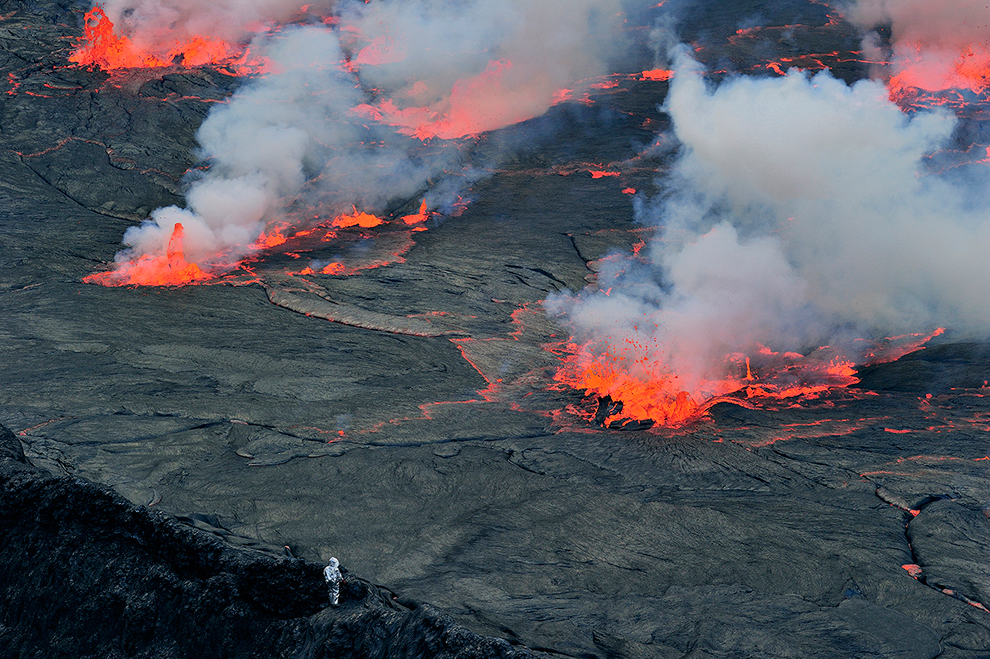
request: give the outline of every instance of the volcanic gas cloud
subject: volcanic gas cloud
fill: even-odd
[[[889,40],[883,39],[877,31],[870,31],[864,40],[864,50],[879,61],[887,62],[891,93],[895,98],[912,97],[918,90],[934,92],[952,89],[981,94],[990,86],[990,10],[985,2],[970,0],[858,0],[850,7],[849,16],[852,21],[867,30],[889,25]]]
[[[797,70],[776,78],[730,77],[714,87],[684,47],[674,53],[676,73],[665,104],[680,145],[675,167],[659,182],[663,193],[637,207],[638,220],[657,228],[646,258],[614,259],[599,276],[599,290],[553,297],[546,302],[550,311],[562,314],[573,330],[572,355],[557,379],[625,403],[624,416],[676,425],[694,416],[712,398],[737,390],[754,397],[789,396],[855,382],[853,365],[882,358],[883,344],[859,339],[917,333],[901,339],[901,347],[916,345],[942,325],[960,332],[990,330],[990,279],[985,274],[985,256],[990,248],[990,214],[985,203],[988,173],[983,165],[949,175],[936,174],[928,155],[949,140],[957,120],[945,109],[907,114],[891,101],[886,86],[870,79],[848,86],[825,71],[813,76]]]
[[[256,35],[250,48],[269,62],[266,75],[246,83],[226,104],[215,107],[196,134],[207,169],[188,174],[185,207],[160,208],[143,224],[127,231],[113,271],[92,276],[87,281],[106,284],[176,283],[169,274],[158,281],[137,275],[155,264],[169,271],[168,248],[178,222],[184,227],[184,259],[208,274],[225,270],[248,253],[266,246],[274,228],[287,233],[349,212],[380,213],[389,201],[411,198],[447,171],[471,180],[459,158],[465,138],[541,114],[575,81],[603,73],[616,43],[619,0],[472,1],[460,3],[388,0],[364,4],[355,0],[334,3],[333,12],[312,17],[315,5],[271,1],[203,3],[181,0],[110,3],[105,14],[131,46],[167,61],[176,43],[187,43],[191,36],[240,43],[264,21],[274,22],[309,11],[306,21]],[[456,185],[438,185],[425,196],[431,210],[442,206],[456,194]],[[551,38],[542,32],[551,16],[556,16]]]

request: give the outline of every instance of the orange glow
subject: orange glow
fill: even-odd
[[[619,403],[604,420],[604,426],[619,420],[653,421],[660,426],[677,427],[704,416],[710,406],[729,397],[736,401],[745,400],[747,405],[777,405],[785,401],[801,402],[818,398],[835,389],[847,387],[858,381],[854,362],[826,345],[806,355],[789,352],[776,352],[765,346],[758,346],[749,355],[730,353],[715,370],[725,374],[720,377],[701,378],[698,373],[677,373],[657,357],[657,346],[641,345],[637,339],[626,339],[617,347],[610,347],[602,355],[600,346],[569,343],[563,346],[564,359],[554,378],[557,382]],[[889,361],[919,347],[933,335],[909,335],[874,344],[865,363]]]
[[[600,90],[604,90],[613,89],[619,86],[620,82],[618,81],[620,80],[613,79],[609,80],[606,80],[602,82],[590,84],[590,89]]]
[[[700,402],[679,387],[677,377],[662,376],[646,379],[641,379],[623,371],[607,358],[578,367],[573,370],[566,368],[559,370],[555,377],[558,382],[602,396],[609,396],[622,403],[621,413],[611,415],[603,421],[606,426],[614,420],[625,418],[641,420],[651,419],[664,426],[679,426],[702,413]],[[723,395],[732,391],[734,387],[727,387],[714,395]]]
[[[642,72],[641,75],[640,80],[649,81],[668,81],[673,75],[673,70],[655,69],[653,70],[647,70]]]
[[[114,25],[100,6],[96,6],[85,14],[84,36],[76,50],[68,57],[71,62],[86,66],[93,65],[105,70],[128,68],[162,67],[178,65],[192,67],[215,63],[226,62],[239,54],[237,49],[225,41],[211,37],[195,36],[184,42],[176,42],[163,53],[144,52],[125,36],[117,36],[114,31]]]
[[[185,262],[182,241],[184,231],[182,223],[175,223],[165,255],[144,255],[135,260],[118,264],[114,270],[90,275],[83,278],[85,283],[113,286],[139,285],[146,286],[178,286],[196,283],[213,278],[194,263]]]
[[[383,220],[372,214],[357,211],[356,207],[352,206],[353,210],[352,214],[345,214],[335,217],[332,221],[331,226],[338,228],[347,228],[352,227],[371,228],[383,224]]]
[[[359,66],[376,66],[403,61],[406,57],[406,53],[401,49],[396,47],[393,41],[386,37],[377,37],[369,45],[361,49],[353,60],[353,63]]]
[[[613,172],[597,170],[591,170],[590,172],[593,179],[599,179],[605,177],[616,177],[620,176],[620,172]]]
[[[552,100],[552,104],[555,105],[572,100],[573,100],[574,96],[574,89],[561,89],[553,94]]]
[[[252,247],[259,250],[272,248],[284,244],[287,240],[286,236],[282,233],[282,227],[277,227],[267,232],[263,231],[255,242]]]
[[[934,93],[952,90],[965,90],[977,95],[985,94],[990,88],[990,50],[983,44],[971,44],[954,57],[928,53],[919,44],[905,46],[893,63],[896,74],[891,77],[888,83],[891,99],[902,105],[914,105],[925,92]],[[926,103],[939,104],[945,100],[926,99]],[[909,54],[902,54],[905,49]]]
[[[128,37],[116,34],[114,25],[101,6],[97,5],[84,15],[84,35],[69,58],[71,62],[84,66],[95,66],[107,71],[133,68],[180,67],[199,67],[209,65],[223,66],[225,72],[234,75],[265,72],[270,64],[263,58],[251,57],[250,49],[242,45],[230,43],[215,37],[196,35],[153,49],[145,49],[137,45]],[[256,29],[263,29],[263,25],[257,24]]]
[[[406,225],[411,225],[426,221],[429,217],[426,201],[424,198],[421,202],[418,212],[414,214],[402,216],[402,219]]]
[[[450,89],[449,96],[431,104],[404,106],[393,99],[387,98],[355,107],[351,111],[361,117],[396,127],[398,132],[425,141],[437,138],[446,140],[463,138],[527,120],[541,113],[551,105],[574,98],[573,90],[561,89],[549,95],[536,80],[529,86],[518,87],[507,81],[507,75],[514,67],[509,59],[490,60],[483,72],[457,80]],[[429,91],[417,82],[410,91],[412,97]],[[369,51],[369,57],[378,51]]]
[[[345,267],[343,263],[338,262],[334,262],[329,264],[323,268],[320,273],[328,275],[341,275],[345,273]]]

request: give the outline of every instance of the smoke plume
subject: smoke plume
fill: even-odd
[[[242,87],[227,104],[214,108],[196,134],[210,168],[188,186],[186,208],[170,207],[154,210],[149,221],[126,231],[123,242],[132,248],[117,257],[121,262],[140,254],[164,253],[175,222],[183,223],[185,256],[193,262],[215,259],[230,262],[242,256],[268,223],[285,218],[285,213],[300,206],[332,216],[356,204],[374,209],[391,199],[412,196],[429,176],[442,170],[456,151],[417,156],[422,144],[396,134],[391,128],[364,122],[350,111],[365,98],[354,76],[338,65],[345,58],[334,32],[323,27],[292,27],[261,45],[277,71]]]
[[[447,141],[506,126],[544,113],[569,86],[605,71],[618,43],[619,0],[466,1],[453,3],[429,0],[361,2],[351,0],[335,3],[334,16],[316,25],[291,27],[257,38],[251,49],[271,60],[271,73],[244,85],[225,105],[215,107],[196,134],[208,171],[189,181],[185,207],[158,208],[142,226],[128,230],[123,241],[129,248],[117,255],[118,267],[144,255],[165,254],[175,223],[183,224],[185,258],[198,264],[227,265],[247,253],[266,225],[308,213],[308,217],[358,208],[376,213],[390,201],[413,196],[444,171],[463,172],[461,141]],[[241,38],[253,21],[282,19],[299,11],[299,3],[272,1],[201,3],[184,0],[112,2],[107,14],[123,23],[136,44],[192,32],[223,38]],[[440,183],[433,194],[456,194],[456,186]],[[433,209],[446,200],[431,199]]]
[[[233,43],[245,41],[268,25],[285,22],[301,13],[305,6],[309,11],[328,10],[334,3],[330,0],[318,0],[307,2],[296,0],[214,0],[208,3],[197,0],[105,0],[100,3],[120,35],[130,39],[141,49],[158,54],[168,51],[175,42],[184,42],[197,37],[222,40]]]
[[[883,84],[865,79],[849,87],[825,71],[812,76],[795,69],[780,78],[733,77],[713,88],[684,49],[675,55],[676,73],[665,104],[681,146],[674,170],[660,182],[663,194],[639,207],[638,220],[658,227],[646,262],[616,262],[600,275],[600,290],[550,298],[548,309],[565,315],[578,342],[589,342],[585,361],[615,360],[625,376],[641,382],[667,378],[698,401],[724,392],[726,378],[739,371],[739,357],[775,351],[806,354],[824,343],[838,348],[853,361],[860,359],[853,339],[931,330],[938,326],[979,333],[990,331],[990,278],[984,274],[985,255],[990,247],[990,216],[976,191],[986,186],[986,175],[971,189],[928,170],[926,155],[949,139],[956,121],[944,110],[905,115],[890,100]]]
[[[879,60],[889,59],[892,77],[903,76],[901,84],[932,91],[954,88],[969,89],[978,93],[985,89],[990,68],[990,51],[986,48],[990,40],[990,10],[985,2],[973,0],[858,0],[848,8],[850,21],[867,31],[887,25],[890,30],[889,52],[885,52],[884,46],[876,33],[870,32],[864,42],[866,52]]]
[[[454,138],[498,128],[543,114],[563,90],[585,79],[606,73],[608,60],[621,50],[621,0],[507,0],[440,3],[427,0],[386,0],[369,4],[349,3],[342,6],[343,24],[355,26],[360,39],[351,47],[366,43],[355,55],[355,63],[377,65],[362,70],[362,78],[369,86],[389,91],[367,110],[375,117],[401,127],[408,134]]]

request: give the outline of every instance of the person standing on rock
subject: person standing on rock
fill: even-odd
[[[329,592],[329,596],[332,606],[338,606],[339,602],[339,588],[342,581],[342,575],[339,569],[339,562],[337,558],[331,557],[328,564],[324,570],[324,577],[328,587]]]

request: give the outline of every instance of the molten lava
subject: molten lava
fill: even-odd
[[[895,74],[889,79],[888,84],[891,99],[903,107],[939,105],[947,102],[940,94],[951,91],[971,93],[978,96],[985,95],[990,89],[990,50],[984,44],[971,44],[958,53],[950,54],[928,52],[919,45],[902,45],[892,64]]]
[[[282,232],[285,227],[278,227],[262,232],[252,246],[253,248],[258,250],[269,249],[284,244],[287,240],[286,236]]]
[[[127,36],[119,36],[115,33],[113,24],[101,6],[97,5],[85,14],[84,35],[77,48],[68,58],[71,62],[85,66],[93,65],[105,70],[175,66],[197,67],[209,64],[228,63],[240,54],[240,49],[220,39],[211,37],[195,36],[183,42],[176,41],[166,50],[156,53],[146,51],[138,47]]]
[[[423,199],[417,213],[404,216],[401,218],[406,225],[411,225],[426,221],[429,217],[429,213],[427,209],[427,204],[425,199]]]
[[[334,218],[332,222],[332,227],[343,228],[357,227],[364,228],[371,228],[383,224],[383,220],[374,215],[364,212],[357,211],[356,207],[352,207],[354,211],[350,214],[343,214]]]
[[[665,69],[654,69],[652,70],[646,70],[641,73],[640,79],[646,81],[654,81],[659,82],[671,80],[674,71]]]
[[[676,427],[702,417],[711,406],[727,397],[750,404],[774,405],[786,400],[800,401],[817,398],[832,390],[857,383],[856,362],[829,346],[824,346],[806,355],[790,352],[777,352],[760,345],[749,356],[734,352],[724,358],[724,376],[717,378],[675,372],[652,352],[632,339],[626,339],[624,348],[598,353],[591,344],[581,345],[569,343],[562,348],[565,356],[561,367],[555,375],[556,382],[603,399],[617,401],[602,422],[605,427],[625,419],[656,422],[660,426]],[[919,348],[930,339],[945,331],[940,329],[928,335],[908,335],[871,343],[860,361],[864,366],[891,361]]]
[[[186,263],[182,242],[184,231],[182,223],[175,223],[166,251],[165,255],[144,255],[135,260],[118,264],[115,270],[89,275],[82,279],[86,283],[113,286],[140,285],[145,286],[180,286],[212,279],[211,275],[204,271],[194,263]]]

